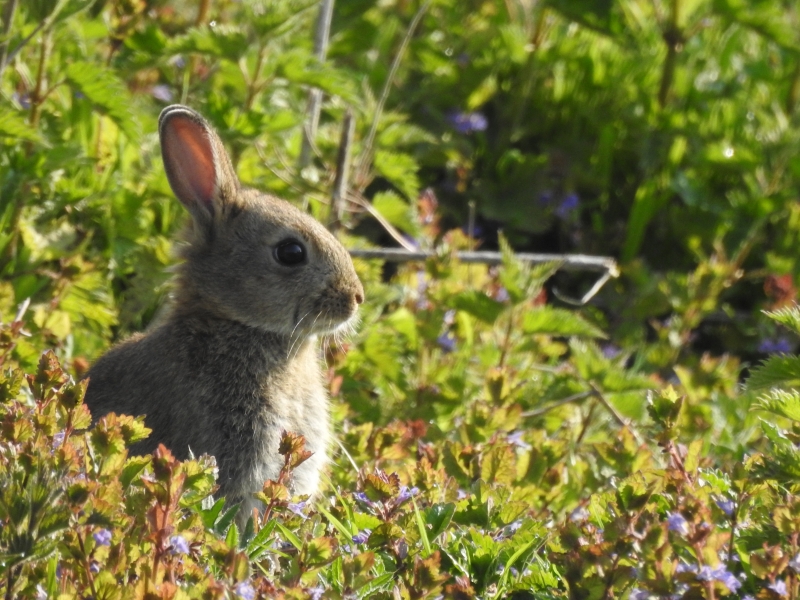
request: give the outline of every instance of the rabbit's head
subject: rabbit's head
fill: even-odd
[[[193,217],[188,246],[183,249],[184,264],[180,268],[177,311],[200,306],[216,315],[280,334],[333,332],[354,317],[364,293],[348,253],[330,232],[313,218],[284,201],[264,193],[241,187],[228,156],[217,134],[199,114],[183,106],[176,105],[164,108],[159,120],[159,131],[166,174],[173,191]]]

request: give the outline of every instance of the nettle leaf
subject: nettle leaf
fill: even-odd
[[[540,306],[526,314],[523,323],[523,331],[527,333],[566,336],[578,336],[596,338],[606,338],[602,330],[587,321],[579,315],[569,310],[547,306]]]
[[[416,199],[419,193],[420,185],[417,173],[419,166],[413,157],[407,154],[382,150],[376,150],[374,158],[374,166],[376,171],[385,178],[409,199]]]
[[[763,311],[764,314],[771,319],[783,325],[797,333],[800,334],[800,306],[794,304],[794,306],[782,308],[774,311]]]
[[[0,138],[4,137],[17,138],[36,143],[42,143],[43,141],[38,131],[32,127],[25,119],[9,108],[5,108],[0,113]]]
[[[507,306],[489,297],[483,292],[476,290],[471,291],[463,292],[451,298],[449,304],[451,307],[465,312],[488,324],[494,323]]]
[[[759,410],[766,411],[796,421],[800,422],[800,391],[794,390],[791,391],[774,389],[767,394],[759,396],[757,404],[752,407],[753,410]]]
[[[800,357],[784,355],[777,355],[770,358],[761,365],[753,369],[750,377],[747,383],[748,388],[752,390],[758,390],[769,389],[775,387],[783,387],[800,388]]]
[[[66,72],[67,80],[97,108],[108,116],[123,132],[131,141],[138,138],[139,132],[131,110],[131,99],[127,89],[120,79],[112,71],[94,63],[79,61],[68,66]]]
[[[184,35],[176,38],[169,44],[168,49],[169,54],[188,53],[195,53],[213,56],[236,62],[247,52],[249,45],[246,35],[238,28],[227,25],[220,25],[213,28],[208,27],[194,28]]]
[[[415,208],[397,194],[391,191],[386,191],[377,193],[372,200],[372,205],[374,209],[392,225],[405,232],[415,237],[419,232],[419,223],[417,217]]]

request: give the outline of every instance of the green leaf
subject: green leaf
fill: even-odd
[[[574,312],[564,309],[547,306],[539,306],[525,315],[523,323],[523,331],[527,333],[566,336],[578,336],[596,338],[606,338],[605,334],[598,328],[590,323]]]
[[[139,136],[138,128],[131,110],[131,98],[126,87],[112,71],[94,63],[79,61],[69,65],[66,70],[67,80],[80,92],[98,109],[112,120],[130,140],[136,140]]]
[[[399,195],[391,191],[377,192],[372,201],[372,205],[375,210],[392,225],[413,237],[419,233],[419,226],[415,209],[406,201],[402,199]]]
[[[800,422],[800,391],[794,390],[790,391],[775,389],[769,393],[759,396],[757,404],[752,407],[753,410],[758,410],[767,411],[780,416],[796,421]]]
[[[188,53],[197,53],[226,59],[236,63],[247,51],[250,46],[247,37],[241,29],[227,25],[219,25],[213,28],[207,27],[194,28],[184,35],[172,40],[168,47],[167,52],[171,54]]]
[[[800,388],[800,357],[784,355],[777,355],[771,357],[761,365],[753,369],[747,383],[748,388],[752,390],[763,390],[777,387]]]
[[[42,143],[43,140],[37,131],[23,118],[16,112],[9,108],[4,108],[0,113],[0,137],[4,137],[17,138],[36,143]]]
[[[449,306],[455,309],[463,311],[488,324],[493,324],[506,308],[505,305],[489,297],[482,292],[475,290],[463,292],[449,299]]]
[[[800,334],[800,306],[796,305],[792,305],[794,306],[782,308],[774,311],[763,311],[766,316],[783,325],[797,333]]]
[[[419,166],[413,157],[407,154],[380,149],[375,152],[374,163],[375,170],[385,178],[409,199],[415,200],[419,193],[420,186],[417,174]]]
[[[426,524],[431,528],[428,531],[428,537],[433,542],[442,532],[446,530],[450,523],[456,510],[456,505],[452,503],[436,504],[432,506],[424,511]]]

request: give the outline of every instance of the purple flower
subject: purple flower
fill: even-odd
[[[106,546],[110,545],[112,537],[112,532],[106,529],[101,529],[93,534],[93,537],[97,545],[102,546]]]
[[[63,443],[65,438],[65,432],[61,431],[56,433],[53,437],[53,448],[56,449],[60,447]]]
[[[569,517],[570,521],[574,522],[578,522],[583,521],[589,518],[590,514],[588,510],[585,507],[581,506],[572,511]]]
[[[169,63],[180,69],[184,68],[186,64],[185,59],[180,55],[176,55],[176,56],[171,59],[170,59]]]
[[[549,205],[553,199],[553,195],[551,191],[545,190],[540,194],[539,199],[539,203],[543,205]]]
[[[483,131],[487,129],[488,123],[487,119],[482,113],[476,112],[455,112],[448,115],[447,119],[456,131],[463,134],[470,134],[477,131]]]
[[[649,592],[645,590],[637,589],[639,588],[635,588],[630,591],[629,600],[647,600],[650,596]]]
[[[307,507],[307,502],[303,501],[298,503],[289,503],[287,506],[288,510],[301,517],[306,520],[307,516],[303,511]]]
[[[722,565],[712,569],[712,568],[706,565],[701,568],[697,576],[698,580],[703,581],[718,581],[722,583],[732,592],[736,592],[742,585],[740,581]]]
[[[365,528],[367,529],[362,530],[352,537],[353,543],[358,544],[365,544],[368,540],[372,532],[371,529]]]
[[[255,596],[255,590],[251,584],[247,580],[239,583],[235,586],[234,591],[237,596],[243,600],[254,600]]]
[[[456,339],[452,332],[448,331],[437,338],[437,343],[443,351],[446,354],[454,351],[456,347]]]
[[[494,299],[499,302],[507,302],[510,297],[506,288],[502,286],[497,289],[497,290],[494,296]]]
[[[789,354],[792,350],[792,343],[786,338],[781,336],[776,338],[766,338],[762,340],[758,347],[758,351],[765,354]]]
[[[683,536],[687,535],[689,532],[689,528],[688,523],[684,517],[678,512],[673,512],[668,515],[667,521],[669,530],[676,532]]]
[[[788,595],[786,584],[783,580],[777,580],[772,584],[767,587],[781,596],[785,596]]]
[[[30,100],[30,95],[27,93],[19,94],[18,92],[14,92],[12,95],[13,100],[19,104],[23,109],[29,109],[31,105]]]
[[[720,498],[715,501],[717,506],[729,517],[732,516],[735,508],[735,504],[732,500],[724,498]]]
[[[36,593],[36,597],[35,595],[36,600],[46,600],[48,599],[48,595],[46,590],[45,590],[41,584],[37,584],[36,589],[35,587]]]
[[[352,495],[357,499],[355,500],[357,500],[371,507],[372,506],[374,505],[374,502],[369,499],[367,495],[363,492],[357,492]]]
[[[571,193],[563,199],[555,210],[555,213],[559,218],[564,219],[568,217],[571,212],[578,208],[579,204],[579,198],[577,194]]]
[[[419,489],[417,487],[413,487],[409,489],[407,486],[402,486],[398,493],[397,500],[398,504],[402,503],[408,500],[419,493]]]
[[[681,562],[676,566],[675,573],[683,573],[687,572],[696,573],[698,572],[698,566]]]
[[[511,433],[507,436],[507,440],[510,444],[528,451],[532,446],[526,442],[522,439],[524,434],[524,431],[516,431]]]
[[[173,98],[173,93],[169,86],[164,84],[157,84],[151,89],[151,93],[154,98],[163,102],[167,103],[172,102]]]
[[[789,561],[788,566],[797,573],[800,573],[800,553],[798,553],[794,558]]]
[[[90,564],[90,568],[89,569],[92,574],[96,574],[100,572],[100,566],[98,562],[93,560]]]
[[[420,248],[420,244],[419,243],[416,239],[409,235],[405,234],[401,235],[405,241],[415,249],[419,249]]]
[[[316,587],[308,590],[309,594],[309,598],[312,600],[320,600],[324,597],[325,589],[322,587]]]
[[[175,535],[170,538],[170,552],[175,555],[182,555],[189,554],[190,550],[189,545],[187,541],[183,536],[179,535]]]
[[[610,343],[602,344],[601,351],[603,355],[606,359],[612,360],[618,356],[621,352],[620,348],[615,345]]]

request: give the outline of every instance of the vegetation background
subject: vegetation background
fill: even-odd
[[[800,579],[800,361],[795,357],[800,313],[794,306],[798,271],[800,154],[800,7],[789,0],[340,0],[333,12],[327,56],[316,53],[314,38],[319,2],[307,0],[3,0],[0,28],[0,586],[6,598],[259,598],[799,598]],[[342,345],[324,345],[339,447],[321,500],[291,498],[283,483],[302,456],[301,439],[284,439],[285,471],[260,494],[267,511],[241,531],[232,524],[236,509],[213,499],[213,460],[176,462],[165,448],[151,457],[128,457],[126,446],[146,433],[141,421],[119,415],[92,427],[78,378],[112,342],[149,325],[168,293],[173,238],[186,218],[163,174],[156,132],[157,114],[174,101],[189,104],[213,122],[231,152],[242,181],[291,200],[332,225],[350,248],[400,244],[436,251],[437,259],[395,267],[357,260],[368,298],[359,333]],[[529,268],[510,249],[607,255],[619,259],[622,272],[584,307],[569,303],[590,289],[598,274],[566,271],[557,263]],[[352,160],[342,215],[331,209],[341,133],[349,111],[353,124]],[[492,268],[458,263],[455,250],[501,249],[504,264]],[[319,126],[309,125],[309,97],[321,89]]]

